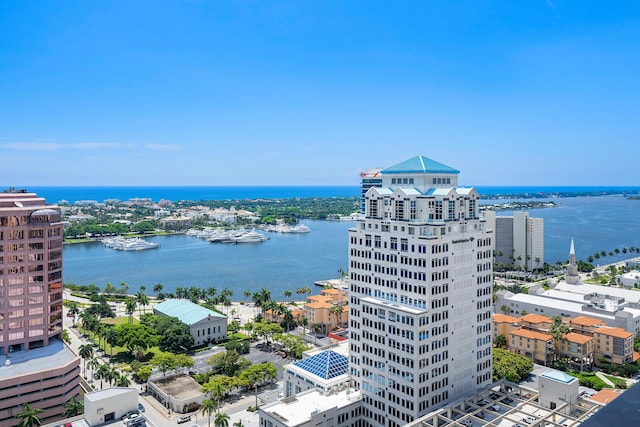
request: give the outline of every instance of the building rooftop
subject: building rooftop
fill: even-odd
[[[580,344],[584,344],[588,342],[593,339],[592,337],[572,332],[565,335],[564,338],[568,341]]]
[[[584,326],[605,326],[606,324],[602,321],[601,320],[586,316],[578,316],[576,317],[571,319],[570,323],[572,324]]]
[[[492,320],[496,323],[518,323],[520,322],[520,318],[514,317],[512,316],[499,313],[497,313],[492,316]]]
[[[526,329],[521,328],[515,330],[511,332],[511,335],[520,336],[526,338],[540,340],[545,341],[552,340],[553,336],[542,333]]]
[[[39,372],[49,370],[53,367],[58,367],[66,365],[74,360],[78,358],[62,341],[54,340],[47,346],[36,349],[10,353],[6,355],[0,356],[0,380],[18,376],[22,376]]]
[[[111,387],[103,389],[92,391],[84,394],[85,399],[92,401],[98,401],[102,399],[108,398],[121,395],[125,395],[134,391],[137,397],[137,389],[130,387]]]
[[[626,301],[639,302],[640,300],[640,290],[614,287],[605,287],[598,285],[583,284],[571,285],[564,282],[559,282],[554,289],[568,292],[581,294],[585,295],[590,294],[605,294],[616,297],[623,297]]]
[[[187,325],[191,325],[210,317],[227,318],[222,314],[218,313],[201,306],[193,303],[187,300],[177,299],[169,299],[154,306],[154,311],[157,311],[167,316],[175,317]]]
[[[383,175],[388,174],[405,174],[414,173],[418,174],[433,173],[459,174],[460,171],[451,167],[435,161],[424,156],[419,155],[382,170],[381,172]]]
[[[325,302],[334,300],[333,299],[333,298],[327,295],[312,295],[307,298],[308,301],[320,301]]]
[[[553,323],[553,321],[550,317],[533,313],[530,313],[525,315],[520,318],[520,321],[522,321],[530,323]]]
[[[554,370],[549,370],[540,375],[543,377],[567,384],[575,381],[579,381],[578,378],[572,376],[560,371]]]
[[[344,407],[352,404],[360,400],[360,392],[347,389],[337,393],[326,395],[312,388],[311,390],[301,393],[294,397],[289,397],[260,408],[261,411],[276,419],[282,423],[289,426],[295,426],[302,425],[309,422],[314,414],[321,413],[329,409]]]
[[[315,301],[317,302],[313,302],[305,304],[305,307],[310,307],[308,308],[316,309],[327,308],[327,309],[331,308],[331,304],[321,301]]]
[[[633,337],[633,333],[627,331],[621,328],[613,327],[601,327],[594,330],[594,334],[599,334],[611,336],[626,339],[630,337]]]
[[[316,376],[326,380],[347,374],[348,368],[348,358],[331,350],[327,350],[313,356],[306,358],[292,364]]]

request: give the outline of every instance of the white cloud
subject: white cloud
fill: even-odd
[[[14,150],[33,151],[55,151],[64,149],[90,150],[108,148],[117,148],[121,145],[118,143],[103,143],[95,142],[77,143],[65,144],[53,142],[12,142],[8,143],[2,144],[3,147]]]
[[[159,151],[180,151],[184,148],[182,146],[175,144],[146,144],[145,147],[146,148],[150,150]]]

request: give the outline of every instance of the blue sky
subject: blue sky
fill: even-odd
[[[421,154],[461,170],[461,185],[640,185],[637,171],[640,118],[640,7],[639,1],[540,0],[505,1],[133,1],[24,1],[0,1],[0,186],[67,185],[359,185],[359,172],[370,167],[386,167]]]

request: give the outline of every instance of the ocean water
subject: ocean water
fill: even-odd
[[[158,186],[84,187],[63,187],[47,186],[29,187],[25,190],[36,193],[46,199],[48,203],[57,203],[62,200],[72,203],[81,200],[93,200],[101,202],[107,199],[116,199],[124,201],[134,198],[150,198],[156,202],[162,199],[174,201],[185,200],[238,200],[264,198],[268,199],[279,198],[340,197],[354,197],[360,195],[361,187],[356,186],[188,186],[162,187]],[[598,193],[640,194],[640,187],[634,186],[622,187],[600,186],[579,187],[573,186],[523,186],[519,187],[505,186],[476,186],[477,191],[483,196],[520,194],[532,197],[538,194],[567,194]]]
[[[107,281],[117,286],[122,280],[130,286],[130,292],[136,292],[143,284],[149,293],[155,283],[162,283],[166,292],[176,288],[194,286],[233,289],[235,299],[242,299],[242,290],[269,289],[274,297],[281,296],[283,291],[308,286],[317,291],[314,282],[338,277],[338,269],[348,270],[348,228],[353,226],[352,222],[302,221],[313,230],[302,235],[280,235],[269,232],[270,241],[253,245],[236,245],[214,244],[183,235],[150,238],[160,243],[160,249],[135,252],[120,252],[109,249],[99,243],[64,245],[64,279],[66,283],[85,284],[94,283],[102,288]],[[530,216],[545,218],[545,262],[567,261],[571,239],[574,239],[577,258],[584,259],[602,250],[613,252],[617,248],[640,247],[640,200],[632,200],[622,196],[579,196],[542,199],[556,202],[558,208],[529,209]],[[309,197],[359,196],[359,187],[137,187],[94,188],[84,187],[44,187],[28,189],[46,197],[49,202],[82,200],[127,199],[134,197],[149,197],[156,201],[162,199],[178,200]],[[570,190],[595,192],[600,191],[627,193],[635,191],[639,187],[487,187],[478,189],[488,194],[532,194],[536,192],[566,192]],[[632,256],[621,254],[601,258],[598,262],[606,264]],[[511,215],[513,211],[500,211],[498,215]]]

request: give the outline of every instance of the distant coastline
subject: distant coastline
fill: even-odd
[[[16,189],[25,189],[38,194],[53,204],[64,200],[70,203],[83,200],[94,200],[100,202],[111,199],[124,201],[134,198],[149,198],[154,201],[165,200],[175,201],[267,199],[354,197],[360,197],[361,186],[126,186],[15,186]],[[483,199],[538,199],[568,197],[620,195],[635,197],[640,197],[640,186],[474,186]]]

